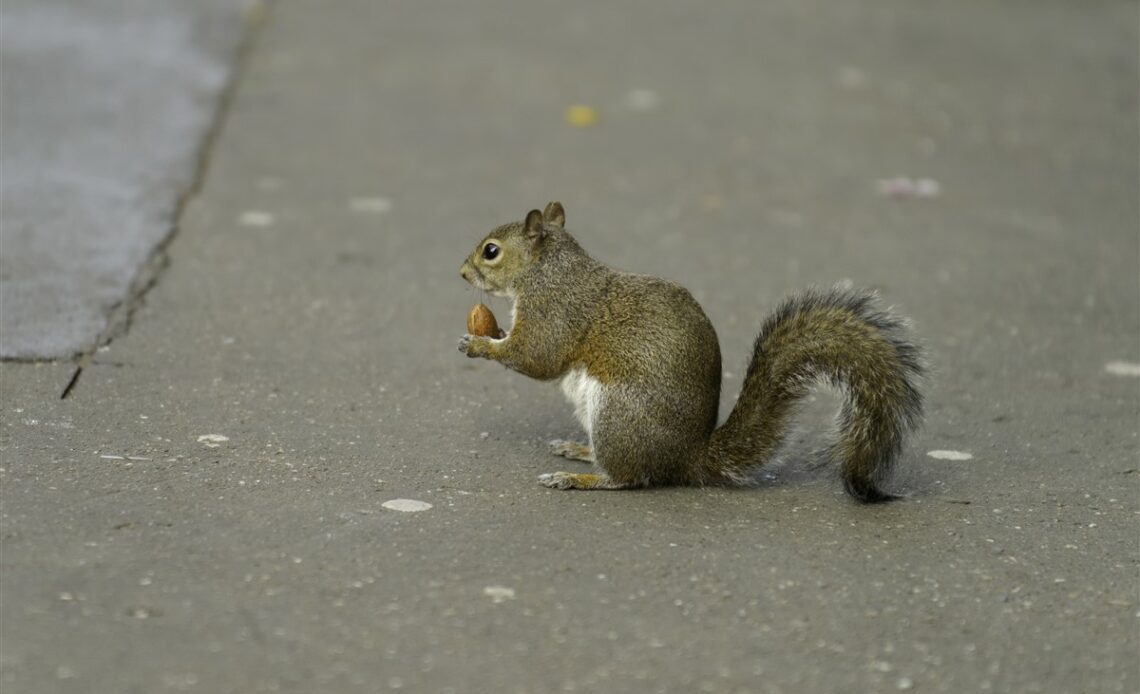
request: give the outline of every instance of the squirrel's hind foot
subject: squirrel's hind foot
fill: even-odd
[[[538,479],[540,483],[548,488],[566,490],[570,489],[591,490],[614,490],[630,488],[635,485],[619,483],[602,474],[556,472],[541,474]]]
[[[577,442],[559,439],[549,441],[551,453],[568,459],[594,463],[595,459],[593,451],[589,445]]]

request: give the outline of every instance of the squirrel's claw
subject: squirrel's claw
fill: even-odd
[[[465,334],[459,339],[458,346],[458,351],[465,354],[470,357],[474,356],[471,351],[471,347],[473,336],[469,334]]]

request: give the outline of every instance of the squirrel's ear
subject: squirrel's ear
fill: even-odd
[[[548,224],[559,228],[563,228],[565,224],[565,212],[561,203],[556,201],[551,201],[546,207],[543,213],[543,219]]]
[[[544,235],[544,222],[542,213],[538,209],[533,209],[527,215],[524,222],[524,230],[527,237],[536,240],[540,238]]]

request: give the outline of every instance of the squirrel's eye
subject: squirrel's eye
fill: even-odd
[[[486,260],[494,260],[500,254],[500,248],[495,244],[489,243],[484,246],[482,253],[482,257]]]

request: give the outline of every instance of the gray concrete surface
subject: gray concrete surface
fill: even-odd
[[[99,353],[68,400],[57,399],[68,365],[1,364],[0,684],[9,692],[696,692],[1133,692],[1138,690],[1138,440],[1140,336],[1135,7],[1133,3],[666,3],[376,3],[358,0],[337,4],[280,2],[258,35],[199,193],[186,208],[168,267],[127,333]],[[760,319],[787,290],[846,278],[875,287],[915,321],[935,363],[927,424],[910,446],[896,485],[909,499],[877,508],[850,504],[828,472],[811,469],[796,452],[827,419],[825,395],[809,408],[785,466],[758,488],[568,494],[539,488],[534,477],[568,464],[546,454],[543,440],[575,434],[572,415],[556,390],[454,352],[473,294],[456,275],[462,257],[487,228],[558,197],[582,243],[611,264],[680,280],[702,301],[722,337],[727,406]],[[897,200],[876,194],[876,180],[899,175],[938,180],[938,198]],[[576,130],[563,121],[568,104],[596,106],[598,125]],[[399,497],[432,503],[426,512],[401,514],[381,505]],[[969,461],[928,457],[931,450],[970,452]]]
[[[244,31],[243,10],[248,0],[49,0],[4,0],[0,14],[0,357],[12,359],[72,358],[114,335],[127,316],[115,307],[128,305],[133,282],[137,290],[150,281],[152,255],[172,230],[181,195],[191,188],[198,171],[198,154],[215,115]]]

